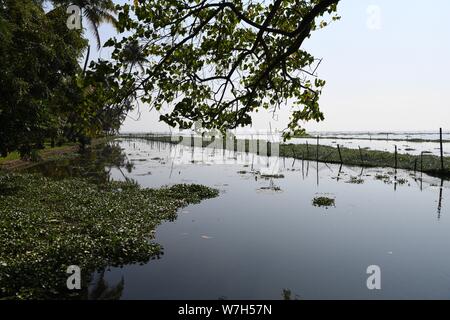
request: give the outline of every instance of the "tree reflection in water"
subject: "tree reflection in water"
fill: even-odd
[[[292,293],[290,289],[284,289],[283,288],[282,293],[283,300],[300,300],[300,296],[296,294],[292,297]]]
[[[99,275],[90,286],[88,290],[87,297],[88,300],[119,300],[122,295],[124,287],[124,278],[122,277],[118,284],[110,287],[104,278],[105,271],[103,269]]]
[[[118,168],[124,177],[125,176],[121,168],[125,168],[128,173],[131,173],[134,168],[133,164],[127,160],[127,156],[123,151],[118,142],[110,142],[94,146],[74,158],[61,159],[45,162],[28,169],[27,172],[34,173],[41,173],[45,176],[60,179],[71,177],[78,177],[87,178],[96,183],[103,184],[111,181],[111,172],[112,168]],[[128,182],[129,178],[125,178]]]

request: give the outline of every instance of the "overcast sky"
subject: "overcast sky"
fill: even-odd
[[[342,0],[338,7],[338,11],[342,19],[321,30],[317,31],[306,41],[304,49],[323,61],[318,71],[319,77],[327,81],[320,103],[326,119],[320,123],[308,123],[303,126],[312,131],[367,131],[390,130],[394,131],[435,130],[440,127],[450,131],[450,0],[444,0]],[[167,128],[164,124],[158,123],[159,114],[142,110],[140,120],[135,122],[136,114],[130,114],[123,126],[122,131],[142,131],[163,130]],[[268,129],[270,123],[272,128],[284,129],[290,112],[286,110],[279,113],[278,119],[274,119],[268,113],[254,118],[254,129]],[[103,42],[114,33],[110,26],[102,26],[101,33]],[[104,50],[98,53],[103,58],[108,58],[108,53]],[[93,53],[92,58],[97,58],[97,53]]]

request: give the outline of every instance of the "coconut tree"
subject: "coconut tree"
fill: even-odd
[[[82,13],[82,23],[84,20],[93,33],[96,39],[98,49],[102,48],[101,47],[101,42],[99,30],[99,26],[104,23],[110,23],[115,26],[117,22],[114,15],[116,12],[116,8],[113,0],[52,0],[52,3],[57,6],[62,5],[76,5],[81,9]]]
[[[144,69],[144,65],[148,62],[147,56],[145,52],[145,47],[139,44],[138,40],[134,39],[129,42],[125,45],[124,51],[124,55],[123,57],[125,65],[128,67],[130,72],[131,72],[134,66],[138,67],[143,73]]]

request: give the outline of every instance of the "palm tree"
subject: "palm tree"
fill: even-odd
[[[83,18],[83,15],[86,19],[87,23],[91,28],[95,36],[97,44],[97,49],[100,50],[101,46],[101,41],[98,27],[99,28],[100,24],[105,23],[110,23],[116,27],[117,21],[114,15],[116,13],[116,9],[113,0],[49,0],[56,6],[61,6],[76,5],[81,9]],[[83,70],[83,74],[85,74],[90,54],[90,44],[87,48],[87,51]]]
[[[114,15],[116,13],[116,9],[113,0],[52,0],[54,5],[75,5],[79,7],[82,11],[82,15],[92,31],[96,39],[98,49],[102,48],[101,47],[101,41],[98,27],[103,23],[110,23],[114,26],[116,25],[117,21]]]
[[[139,40],[133,40],[129,42],[125,45],[124,52],[124,56],[125,62],[129,67],[131,73],[132,68],[135,66],[139,67],[141,71],[144,71],[144,64],[148,62],[148,60],[144,52],[145,48],[140,45],[138,41]]]

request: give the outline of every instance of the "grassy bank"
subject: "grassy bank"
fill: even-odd
[[[419,155],[397,154],[397,161],[394,153],[382,151],[362,149],[353,149],[340,147],[341,157],[337,148],[329,146],[317,145],[309,145],[307,148],[306,144],[285,144],[280,146],[280,155],[284,157],[291,157],[295,158],[315,161],[317,158],[321,162],[333,163],[365,167],[387,167],[400,169],[413,170],[435,176],[445,178],[450,178],[450,157],[444,157],[444,171],[440,170],[441,163],[439,157],[427,154]]]
[[[19,153],[16,151],[9,153],[7,157],[0,157],[0,170],[8,170],[6,171],[19,170],[29,168],[46,161],[51,161],[60,159],[68,157],[79,156],[79,145],[76,143],[67,143],[61,146],[51,147],[49,143],[46,143],[44,149],[37,150],[33,160],[27,160],[21,159]],[[94,147],[100,144],[103,144],[108,141],[114,138],[111,137],[102,138],[94,139],[88,147]]]
[[[74,152],[78,151],[78,146],[74,143],[66,144],[61,146],[53,147],[46,145],[44,149],[38,150],[36,152],[36,161],[26,161],[21,159],[19,152],[15,151],[10,153],[5,157],[0,157],[0,167],[11,167],[15,166],[20,163],[31,163],[49,159],[57,155]]]
[[[284,157],[289,157],[297,159],[339,164],[366,167],[387,167],[410,170],[414,170],[438,177],[450,179],[450,157],[444,157],[444,171],[440,170],[441,166],[440,157],[428,154],[418,155],[398,154],[396,162],[394,153],[382,151],[363,149],[353,149],[340,147],[340,156],[339,151],[336,147],[322,145],[292,144],[279,144],[279,156]],[[176,144],[180,143],[189,146],[194,144],[199,146],[220,148],[223,144],[219,141],[214,142],[207,140],[203,140],[199,137],[195,137],[193,142],[189,136],[182,139],[178,137],[143,135],[128,135],[121,138],[138,138]],[[226,148],[232,150],[239,150],[238,144],[241,146],[241,151],[251,152],[250,143],[256,145],[256,141],[253,141],[236,139],[234,143],[227,145]],[[257,153],[262,148],[272,149],[272,146],[268,146],[267,142],[260,140],[257,144],[253,151]],[[268,155],[272,154],[269,150]]]

